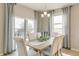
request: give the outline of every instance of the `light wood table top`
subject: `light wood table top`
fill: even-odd
[[[52,38],[46,41],[41,42],[37,40],[33,41],[28,43],[28,46],[33,48],[41,52],[41,51],[49,46],[53,43],[53,39],[55,38]]]

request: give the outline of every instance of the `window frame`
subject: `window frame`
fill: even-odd
[[[60,31],[60,29],[61,29],[61,34],[64,34],[64,30],[63,32],[64,26],[63,15],[61,14],[57,15],[54,15],[53,18],[53,28],[53,32],[56,32],[55,30],[55,29],[59,29],[57,30]],[[62,20],[62,22],[60,23],[61,22],[56,23],[54,22],[55,18],[54,17],[58,17],[56,16],[61,16]],[[59,28],[55,28],[55,24],[56,26],[61,24],[62,26],[63,27]],[[60,33],[60,32],[58,32],[56,33]]]

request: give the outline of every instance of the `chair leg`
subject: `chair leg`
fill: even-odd
[[[62,57],[62,52],[60,48],[60,53]]]
[[[60,56],[60,51],[58,51],[58,56]]]
[[[56,53],[53,55],[56,56]]]
[[[58,52],[54,54],[54,56],[58,56]]]
[[[58,56],[58,52],[57,51],[56,56]]]
[[[58,55],[61,56],[62,56],[62,53],[61,48],[58,52]]]

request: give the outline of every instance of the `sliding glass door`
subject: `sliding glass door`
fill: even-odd
[[[13,36],[17,37],[15,36],[19,36],[25,39],[25,41],[27,37],[27,33],[31,32],[29,33],[34,32],[34,20],[32,19],[26,19],[18,17],[15,17],[15,32],[14,30],[15,35]]]
[[[32,32],[30,33],[34,32],[34,20],[29,19],[28,18],[27,23],[28,32]]]
[[[18,36],[20,36],[24,38],[24,19],[22,18],[15,17],[15,37]]]

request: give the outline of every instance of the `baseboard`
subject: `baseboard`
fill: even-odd
[[[79,51],[79,49],[71,48],[71,50],[78,51]]]

